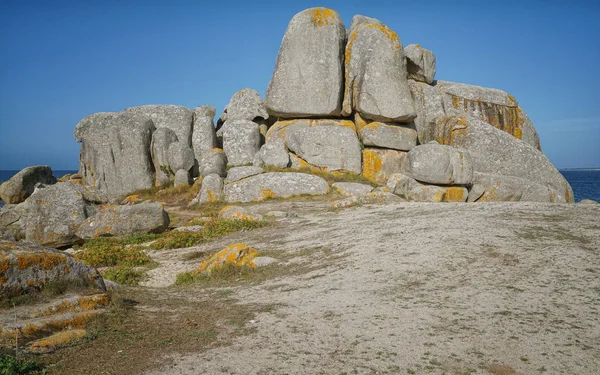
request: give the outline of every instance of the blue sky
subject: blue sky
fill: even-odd
[[[541,137],[543,150],[558,167],[600,167],[600,21],[600,3],[596,1],[387,1],[180,1],[46,1],[4,0],[0,7],[0,169],[19,169],[29,165],[48,164],[55,169],[77,169],[79,146],[72,138],[73,129],[81,118],[93,112],[118,111],[131,106],[146,104],[213,105],[219,114],[233,93],[245,87],[254,88],[264,95],[273,70],[278,49],[288,22],[294,14],[309,7],[322,6],[337,9],[347,26],[355,13],[378,18],[398,33],[404,45],[418,43],[434,52],[437,58],[437,79],[461,82],[502,89],[514,95],[531,118]]]

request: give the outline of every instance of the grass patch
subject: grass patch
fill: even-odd
[[[44,366],[36,361],[32,360],[18,358],[12,354],[7,352],[0,352],[0,375],[28,375],[45,374],[49,374],[44,368]]]
[[[206,202],[199,204],[194,207],[194,210],[200,211],[204,216],[211,217],[217,217],[222,208],[223,208],[231,204],[224,201],[215,201],[213,202]]]
[[[67,280],[53,280],[46,283],[41,289],[37,289],[33,288],[27,291],[27,294],[6,298],[0,299],[0,309],[9,309],[16,306],[48,302],[57,297],[71,292],[81,294],[97,293],[98,289],[92,282]]]
[[[178,274],[176,280],[176,285],[186,285],[198,283],[208,285],[219,285],[228,284],[235,282],[260,278],[261,279],[268,275],[270,267],[255,268],[242,266],[237,266],[229,264],[226,264],[221,267],[215,269],[208,275],[200,273],[194,275],[194,271]]]
[[[137,285],[139,282],[144,280],[146,276],[145,271],[148,269],[141,269],[138,267],[132,267],[128,265],[123,265],[114,267],[108,269],[102,273],[103,277],[109,280],[125,285]]]
[[[196,233],[172,231],[165,234],[149,246],[156,250],[180,248],[190,247],[202,243],[210,241],[215,238],[242,230],[250,230],[263,227],[269,225],[269,221],[237,220],[229,220],[212,218],[211,220],[204,222],[204,227],[201,231]]]
[[[139,190],[129,195],[130,196],[137,196],[141,200],[146,200],[159,201],[165,203],[174,205],[181,204],[187,204],[191,199],[195,198],[200,190],[201,184],[201,179],[199,178],[192,186],[182,185],[174,188],[172,181],[166,184],[160,186],[147,189]]]
[[[300,167],[299,169],[281,168],[274,167],[270,166],[264,166],[263,169],[267,172],[297,172],[310,174],[315,175],[324,179],[330,184],[337,182],[354,182],[366,184],[374,187],[381,186],[368,179],[362,175],[356,174],[349,172],[334,171],[330,172],[321,170],[316,170],[310,167]]]

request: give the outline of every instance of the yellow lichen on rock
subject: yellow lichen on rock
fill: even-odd
[[[444,195],[444,199],[442,199],[446,202],[465,202],[467,197],[467,191],[465,188],[461,187],[450,187],[446,189],[446,193]]]
[[[241,243],[237,243],[229,246],[218,252],[202,263],[200,265],[194,274],[202,273],[209,274],[214,270],[216,270],[226,265],[242,266],[255,268],[254,259],[260,255],[255,249],[251,248],[246,245]]]
[[[339,16],[336,11],[331,9],[319,7],[320,8],[315,8],[308,10],[311,17],[311,20],[314,26],[319,27],[333,25],[338,18],[339,20]]]
[[[363,169],[362,173],[364,177],[372,181],[377,182],[378,179],[377,176],[382,170],[382,161],[380,157],[375,150],[365,149],[362,154],[363,158]]]
[[[68,345],[72,343],[76,340],[81,338],[86,335],[86,331],[82,329],[73,329],[59,332],[48,337],[34,341],[29,345],[29,350],[34,353],[47,353],[53,351],[58,348]]]
[[[268,199],[275,198],[277,194],[272,190],[267,188],[263,188],[261,191],[261,196],[260,201]]]
[[[230,206],[223,207],[219,213],[219,218],[231,220],[240,220],[259,221],[263,220],[262,216],[248,212],[242,207],[236,206]]]

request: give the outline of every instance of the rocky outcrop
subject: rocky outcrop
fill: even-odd
[[[436,70],[436,58],[432,51],[421,48],[421,46],[417,44],[412,44],[404,47],[404,52],[407,59],[407,63],[408,77],[415,80],[429,84],[433,83]]]
[[[85,239],[108,236],[120,236],[128,234],[143,232],[146,233],[160,233],[167,229],[169,224],[169,216],[159,203],[144,202],[136,205],[114,206],[104,206],[100,208],[98,213],[84,221],[79,227],[76,233],[77,237]]]
[[[344,182],[337,182],[332,184],[332,188],[340,194],[348,196],[360,196],[371,192],[375,188],[372,186],[360,183]]]
[[[379,22],[355,22],[355,26],[350,31],[345,51],[345,88],[343,106],[343,115],[349,115],[353,112],[357,112],[364,117],[374,121],[389,122],[410,122],[417,116],[408,84],[406,63],[401,42],[397,34]]]
[[[337,12],[326,8],[311,8],[296,14],[290,22],[283,38],[277,58],[275,69],[267,91],[266,104],[269,113],[275,117],[290,118],[337,116],[341,114],[342,95],[344,88],[343,57],[346,32],[343,22]]]
[[[205,105],[194,108],[194,114],[192,138],[192,146],[196,160],[198,164],[204,154],[217,147],[216,129],[214,124],[215,108],[209,105]]]
[[[223,200],[223,180],[218,174],[214,173],[208,175],[203,178],[201,188],[196,199],[198,203],[202,203],[213,202]]]
[[[82,144],[80,154],[80,168],[79,173],[82,177],[84,184],[92,186],[111,197],[121,197],[137,190],[151,188],[155,183],[155,175],[150,150],[152,135],[155,129],[153,121],[149,117],[133,113],[107,113],[99,115],[92,115],[85,118],[79,123],[75,130],[75,139],[81,139]]]
[[[223,127],[223,149],[227,157],[228,165],[235,166],[247,165],[252,163],[256,154],[259,150],[261,145],[261,136],[258,124],[248,120],[233,120],[225,123]]]
[[[245,207],[235,206],[227,206],[220,210],[218,217],[221,219],[232,220],[240,220],[259,221],[263,220],[263,216]]]
[[[355,114],[355,121],[358,133],[363,145],[406,151],[408,151],[417,145],[417,133],[413,126],[405,124],[390,124],[378,122],[370,122],[368,123],[357,114]]]
[[[174,131],[168,128],[163,127],[155,130],[152,136],[151,147],[150,146],[152,160],[155,172],[155,182],[156,186],[166,185],[172,178],[175,172],[170,166],[168,153],[170,145],[179,141]]]
[[[259,166],[263,165],[276,167],[281,168],[285,168],[289,166],[290,162],[290,158],[288,150],[283,140],[279,139],[275,139],[270,142],[264,144],[261,148],[255,159],[254,164],[255,165]]]
[[[188,186],[192,185],[193,181],[193,180],[189,171],[183,170],[181,169],[176,172],[174,182],[174,187],[184,186]]]
[[[227,265],[241,267],[250,267],[255,268],[256,266],[253,261],[260,253],[244,244],[238,243],[229,246],[218,252],[202,263],[199,266],[194,275],[200,273],[209,275],[214,271],[216,271]]]
[[[465,150],[438,144],[427,144],[418,146],[409,151],[403,161],[402,168],[403,172],[408,175],[421,182],[432,184],[447,185],[466,185],[472,183],[473,165],[470,154]]]
[[[215,148],[205,152],[201,158],[199,164],[199,172],[200,176],[207,176],[211,174],[217,174],[222,177],[225,177],[227,174],[226,170],[227,164],[227,158],[223,150],[219,148]]]
[[[440,186],[421,183],[409,176],[398,173],[391,176],[387,182],[387,186],[392,192],[409,201],[426,202],[466,202],[468,195],[468,191],[465,187],[459,186]]]
[[[326,194],[329,190],[329,186],[325,180],[317,176],[303,173],[285,172],[270,172],[256,175],[231,183],[226,184],[224,188],[224,197],[227,202],[243,202],[260,201],[271,198],[280,198],[289,197],[297,195],[317,195]]]
[[[151,119],[156,128],[164,127],[173,130],[176,134],[179,141],[191,147],[192,143],[192,130],[194,111],[193,111],[186,107],[175,105],[144,105],[142,106],[132,107],[124,110],[123,113],[130,114],[137,114]]]
[[[195,158],[194,153],[191,147],[184,143],[179,141],[169,144],[168,155],[169,166],[171,170],[175,172],[179,170],[190,171],[193,166],[195,162]]]
[[[53,176],[52,169],[48,166],[32,166],[23,169],[7,181],[0,184],[0,200],[8,204],[17,204],[22,202],[33,193],[35,187],[37,183],[46,184],[53,184],[57,182],[56,178]]]
[[[385,184],[387,181],[393,174],[401,172],[403,161],[407,153],[402,151],[374,148],[366,148],[362,151],[363,161],[363,168],[362,172],[363,176],[370,180],[379,184]]]
[[[255,175],[260,174],[264,172],[263,168],[255,166],[244,166],[231,168],[227,171],[227,176],[224,183],[229,183],[233,182]]]
[[[0,240],[0,299],[25,294],[42,289],[47,283],[63,281],[81,285],[90,285],[102,291],[106,290],[103,280],[97,270],[65,253],[52,249]]]
[[[233,95],[220,118],[220,120],[224,122],[236,120],[247,120],[252,121],[256,119],[268,119],[269,115],[262,99],[260,95],[255,89],[245,88]]]

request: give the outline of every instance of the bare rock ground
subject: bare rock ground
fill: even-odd
[[[298,216],[279,219],[277,226],[234,235],[202,247],[152,254],[161,265],[151,275],[146,287],[166,287],[173,282],[177,273],[195,268],[197,262],[180,260],[185,252],[204,251],[238,241],[280,258],[289,270],[309,266],[305,272],[292,272],[249,285],[233,287],[233,297],[246,304],[270,304],[278,307],[272,311],[259,312],[248,324],[255,329],[250,334],[234,338],[232,345],[220,346],[198,353],[166,353],[148,374],[521,374],[597,374],[600,367],[600,207],[595,205],[516,203],[449,204],[409,203],[363,206],[334,211],[321,209],[317,211],[291,207],[299,211]],[[164,288],[165,293],[195,294],[193,288],[184,291]],[[264,210],[289,203],[270,203]]]

